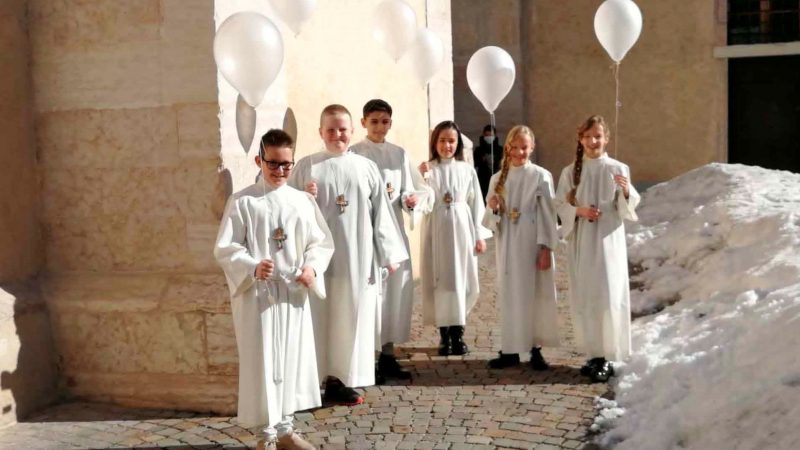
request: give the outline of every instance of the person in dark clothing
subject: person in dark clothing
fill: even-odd
[[[483,129],[482,135],[479,139],[479,145],[473,150],[473,157],[475,169],[477,173],[482,193],[485,199],[488,192],[489,182],[494,172],[499,171],[503,153],[503,148],[497,137],[496,128],[491,125],[486,125]],[[492,167],[492,157],[494,157],[494,163]]]

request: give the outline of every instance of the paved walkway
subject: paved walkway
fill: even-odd
[[[310,441],[322,449],[578,449],[587,447],[586,431],[594,416],[593,397],[606,393],[607,385],[589,383],[577,371],[583,359],[571,350],[572,339],[565,296],[566,285],[562,271],[558,277],[563,348],[543,350],[552,368],[545,372],[536,372],[524,367],[502,370],[488,370],[485,362],[494,356],[499,347],[499,332],[493,286],[494,256],[490,245],[489,253],[481,258],[482,295],[469,318],[466,339],[472,351],[467,357],[441,357],[436,354],[439,332],[431,327],[423,328],[417,309],[411,344],[398,349],[402,364],[414,373],[413,383],[364,388],[365,403],[356,407],[328,407],[297,414],[296,425]],[[52,407],[16,425],[0,430],[0,449],[104,449],[108,448],[213,449],[242,449],[255,447],[256,438],[250,431],[237,426],[234,418],[173,411],[135,410],[97,404],[72,403]]]

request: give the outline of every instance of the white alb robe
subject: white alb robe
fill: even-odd
[[[497,291],[500,304],[502,334],[501,349],[503,353],[525,355],[536,345],[558,346],[556,290],[554,280],[554,257],[551,255],[551,268],[545,271],[537,270],[536,265],[540,246],[545,246],[554,251],[558,242],[553,182],[551,174],[547,170],[528,161],[521,167],[510,166],[505,185],[505,212],[497,214],[487,209],[483,225],[492,230],[496,239]],[[496,194],[494,190],[500,176],[499,172],[491,177],[487,199]],[[515,210],[518,215],[515,224],[511,215]]]
[[[623,220],[638,220],[635,209],[641,199],[633,185],[629,183],[629,199],[625,198],[621,190],[613,181],[613,174],[625,175],[630,181],[630,171],[627,165],[604,155],[596,159],[584,158],[581,178],[576,194],[576,205],[584,207],[595,205],[602,212],[599,220],[590,223],[587,219],[575,217],[576,207],[568,204],[567,195],[573,187],[573,171],[574,163],[563,169],[557,188],[556,205],[561,222],[561,236],[567,240],[568,271],[570,288],[569,292],[577,346],[590,357],[603,357],[609,360],[619,361],[629,357],[631,349],[630,320],[630,297],[626,238]]]
[[[410,163],[406,152],[403,148],[388,142],[375,143],[366,138],[352,147],[353,152],[369,159],[376,164],[382,176],[406,249],[410,253],[408,238],[405,232],[403,212],[412,213],[405,205],[406,198],[415,192]],[[410,336],[411,322],[414,299],[414,290],[411,260],[409,259],[400,264],[396,272],[390,275],[384,280],[382,288],[381,323],[381,344],[407,342]]]
[[[451,159],[430,162],[431,169],[427,178],[427,189],[431,192],[420,207],[427,214],[423,220],[421,269],[424,325],[449,326],[465,326],[466,317],[479,296],[478,262],[475,247],[477,240],[490,238],[493,234],[481,224],[485,209],[478,179],[473,166],[463,161]],[[452,200],[449,204],[444,201],[448,192]]]
[[[231,196],[220,226],[214,253],[215,257],[224,271],[229,288],[239,359],[238,421],[246,427],[259,425],[276,426],[286,415],[321,405],[312,317],[309,305],[309,290],[294,281],[299,274],[299,269],[307,265],[315,270],[317,277],[311,290],[315,292],[312,302],[325,295],[323,276],[334,250],[332,237],[321,213],[310,195],[285,185],[278,188],[255,184]],[[255,267],[264,259],[272,260],[275,265],[273,276],[267,281],[255,280]],[[284,231],[285,239],[281,245],[273,238],[278,227]]]
[[[300,159],[297,163],[288,183],[302,190],[308,181],[316,181],[318,191],[316,200],[331,231],[336,249],[325,275],[325,282],[328,301],[312,304],[320,376],[330,375],[340,379],[346,385],[352,387],[374,385],[374,351],[380,348],[380,308],[376,280],[380,281],[381,272],[380,267],[399,263],[408,259],[408,253],[389,204],[383,181],[376,165],[368,159],[348,151],[342,154],[324,151]],[[343,195],[348,203],[343,212],[337,202],[337,195]]]

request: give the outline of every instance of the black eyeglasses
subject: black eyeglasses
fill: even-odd
[[[294,161],[284,161],[262,160],[267,165],[268,169],[273,170],[277,170],[279,167],[285,171],[291,170],[295,164]]]

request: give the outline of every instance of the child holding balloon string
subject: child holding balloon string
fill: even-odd
[[[562,224],[560,235],[566,239],[569,282],[569,295],[577,344],[590,358],[580,371],[596,382],[604,382],[614,375],[613,361],[623,360],[630,355],[631,348],[628,264],[624,220],[638,221],[635,209],[641,198],[630,182],[630,171],[628,166],[608,156],[605,150],[610,138],[609,128],[603,117],[595,115],[588,118],[578,129],[578,143],[574,162],[562,170],[556,195],[557,212]]]

